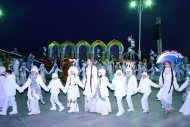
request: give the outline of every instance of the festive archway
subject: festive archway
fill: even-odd
[[[105,53],[107,52],[107,47],[105,43],[99,40],[94,41],[91,45],[91,51],[92,55],[91,58],[94,59],[95,51],[95,47],[99,45],[101,46],[103,51],[102,54],[102,59],[106,58],[105,57]]]
[[[124,49],[123,44],[119,41],[115,39],[114,39],[108,43],[107,46],[107,59],[111,60],[110,59],[110,50],[113,45],[115,45],[119,47],[119,61],[122,57],[122,53],[123,55]]]
[[[73,59],[74,58],[75,48],[75,44],[70,41],[65,41],[61,46],[61,58],[63,59],[65,55],[65,53],[67,46],[69,46],[73,49],[72,50],[71,53],[72,51],[71,55],[72,53],[71,58]]]
[[[79,41],[76,45],[76,49],[75,47],[76,50],[75,51],[76,55],[76,59],[79,59],[79,52],[80,46],[84,45],[87,49],[87,58],[89,58],[90,52],[90,44],[87,42],[83,40]]]
[[[50,59],[54,59],[55,57],[59,57],[60,59],[60,47],[61,47],[59,43],[55,41],[54,41],[50,43],[48,47],[48,54]],[[55,51],[54,52],[54,50],[55,50]]]

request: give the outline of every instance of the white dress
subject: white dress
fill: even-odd
[[[79,88],[78,86],[80,86],[81,88],[85,88],[84,87],[78,76],[76,76],[76,77],[72,75],[73,76],[68,76],[66,84],[65,89],[67,93],[67,97],[69,101],[70,100],[76,101],[78,97],[79,98],[80,97]]]
[[[96,112],[101,114],[102,115],[108,115],[109,113],[110,111],[111,113],[111,106],[109,98],[108,86],[111,87],[112,87],[110,83],[109,82],[107,77],[103,76],[103,77],[98,79],[98,85],[95,95],[93,97],[92,105],[96,105],[91,107],[91,112]]]
[[[180,109],[179,112],[180,112],[184,115],[190,115],[190,91],[189,89],[188,94],[184,103]],[[181,91],[187,87],[189,82],[188,80],[190,80],[189,78],[188,78],[185,83],[183,83],[181,87],[180,87],[178,91]]]
[[[165,69],[165,71],[163,75],[164,81],[164,85],[162,79],[162,75],[160,75],[159,81],[159,85],[164,86],[161,88],[160,89],[157,95],[158,100],[163,100],[170,104],[172,104],[172,99],[173,87],[177,90],[179,87],[176,80],[175,74],[173,71],[173,85],[171,86],[172,77],[172,75],[171,71],[166,72],[168,71]],[[171,88],[170,90],[170,85],[171,87]]]
[[[4,105],[5,98],[4,87],[5,76],[1,75],[0,76],[0,107],[3,107]]]

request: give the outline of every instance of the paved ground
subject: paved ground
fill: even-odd
[[[119,117],[115,116],[117,112],[117,105],[112,91],[110,91],[110,99],[112,107],[112,112],[107,116],[101,116],[100,114],[84,112],[84,100],[83,95],[78,101],[80,108],[80,113],[70,113],[72,114],[67,113],[67,107],[63,112],[53,111],[48,110],[51,106],[49,100],[50,94],[44,92],[43,94],[46,104],[44,105],[40,104],[41,112],[39,115],[27,116],[27,110],[26,103],[27,99],[26,95],[26,91],[22,94],[17,93],[17,101],[19,114],[15,115],[0,116],[0,127],[190,127],[190,117],[185,117],[181,115],[178,111],[182,104],[181,97],[181,93],[174,92],[173,101],[173,106],[175,109],[171,114],[165,115],[163,110],[160,104],[156,99],[156,94],[158,91],[158,89],[153,89],[153,93],[151,95],[149,99],[150,113],[144,115],[142,112],[140,100],[142,96],[140,93],[132,97],[134,103],[135,111],[130,113],[126,112],[124,115]],[[58,95],[60,100],[66,108],[66,95],[62,94]],[[125,110],[127,110],[127,104],[126,99],[123,99],[123,103],[125,107]],[[80,91],[81,95],[82,95],[82,91]],[[8,110],[11,111],[11,109]]]

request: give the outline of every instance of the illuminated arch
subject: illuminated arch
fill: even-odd
[[[124,49],[123,44],[119,41],[115,39],[114,39],[108,43],[107,46],[107,59],[111,60],[110,59],[110,50],[113,45],[117,45],[119,48],[119,61],[122,57],[122,53],[123,55]]]
[[[83,40],[79,41],[76,45],[75,51],[76,53],[76,59],[79,59],[79,52],[80,46],[84,45],[87,49],[87,56],[89,59],[90,51],[90,44],[87,42]]]
[[[48,54],[50,59],[52,59],[52,49],[55,45],[57,47],[58,51],[57,57],[58,56],[60,59],[60,49],[61,47],[59,43],[55,41],[54,41],[50,43],[48,47]]]
[[[61,57],[63,60],[65,52],[65,48],[68,46],[71,46],[72,48],[72,60],[74,58],[75,48],[75,44],[70,41],[65,41],[61,46]]]
[[[103,52],[102,55],[103,53],[102,59],[106,58],[105,57],[105,53],[107,52],[107,47],[105,43],[100,40],[98,40],[94,41],[91,45],[91,47],[92,59],[94,59],[94,51],[96,46],[100,45],[102,48]]]

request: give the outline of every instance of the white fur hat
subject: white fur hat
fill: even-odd
[[[105,69],[100,69],[97,71],[103,75],[101,76],[105,76],[106,72]]]
[[[38,73],[38,69],[37,66],[33,66],[31,70],[31,72],[34,71]]]
[[[0,69],[0,74],[3,74],[6,70],[7,69],[3,66],[1,66]]]
[[[144,72],[140,75],[145,75],[147,77],[148,76],[147,72]]]
[[[132,69],[129,67],[127,67],[126,70],[126,72],[130,71],[132,74]]]
[[[58,74],[54,73],[52,74],[52,78],[58,77]]]
[[[71,75],[71,71],[74,71],[75,75],[78,75],[78,69],[76,67],[72,66],[73,67],[70,67],[68,71],[68,75]]]
[[[121,70],[117,70],[116,73],[116,75],[119,73],[123,74]]]

